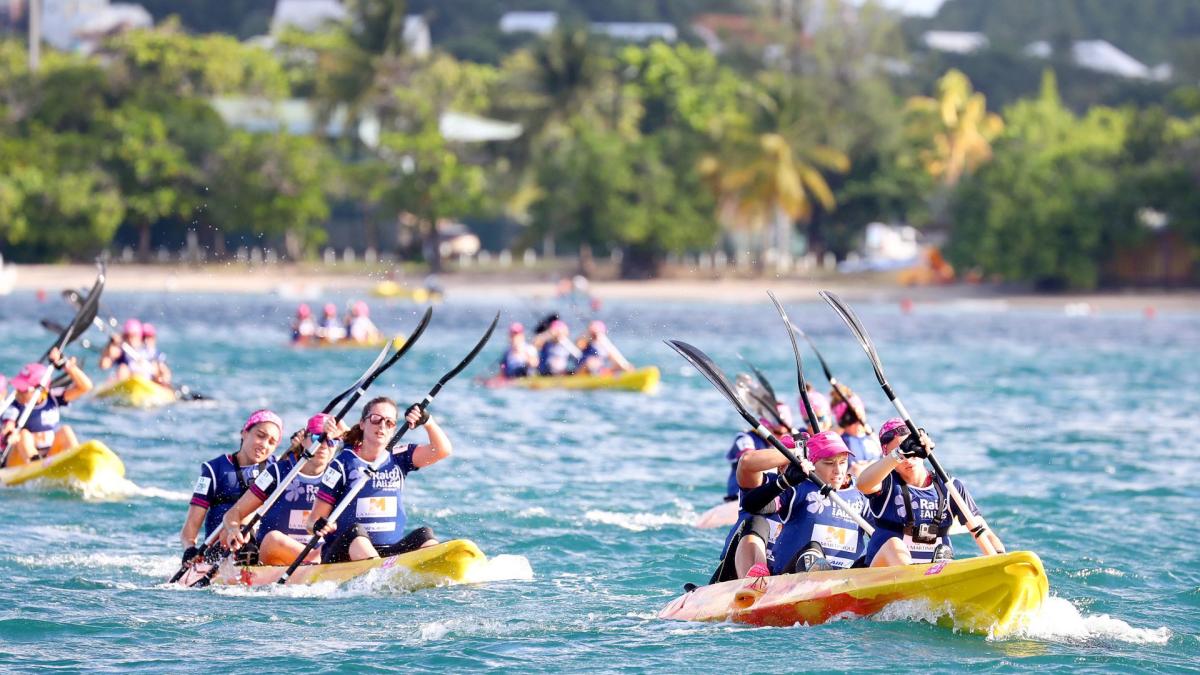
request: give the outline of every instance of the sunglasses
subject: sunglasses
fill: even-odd
[[[911,432],[905,427],[900,427],[881,433],[879,436],[879,440],[882,445],[885,445],[891,442],[898,437],[901,438],[908,436]]]
[[[309,437],[311,441],[316,442],[320,441],[326,445],[335,448],[342,446],[342,441],[339,439],[325,437],[321,434],[310,434]]]
[[[372,424],[377,425],[381,425],[386,428],[394,428],[398,425],[396,420],[378,413],[373,413],[368,415],[365,419]]]

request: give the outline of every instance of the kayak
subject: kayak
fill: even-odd
[[[699,516],[693,525],[700,529],[711,529],[731,526],[737,522],[739,507],[739,500],[730,500],[714,507]]]
[[[486,557],[474,543],[468,540],[459,539],[441,543],[414,551],[389,557],[339,563],[302,565],[289,579],[287,585],[304,585],[326,582],[340,584],[362,576],[373,570],[382,570],[402,577],[404,588],[412,590],[457,582],[469,581],[472,570],[486,562]],[[288,566],[240,566],[228,557],[211,580],[214,585],[264,586],[276,583]],[[178,583],[187,586],[194,582],[206,569],[184,575]]]
[[[913,603],[912,610],[932,612],[939,625],[1000,637],[1018,629],[1023,619],[1040,608],[1048,593],[1048,582],[1040,559],[1033,552],[1022,551],[993,556],[972,558],[939,563],[877,568],[837,570],[735,580],[698,588],[672,601],[658,614],[661,619],[688,621],[729,621],[759,626],[817,625],[844,616],[870,616],[897,602]]]
[[[107,401],[115,405],[143,408],[157,407],[175,402],[177,398],[176,392],[171,388],[161,385],[142,375],[134,375],[124,380],[111,380],[99,386],[94,393],[95,398]]]
[[[319,340],[290,343],[292,347],[303,349],[379,349],[389,342],[387,338],[382,338],[377,340],[362,342],[358,342],[348,339],[331,342]],[[403,336],[398,335],[391,340],[395,349],[400,349],[407,339]]]
[[[595,390],[606,389],[648,393],[654,393],[659,387],[660,373],[657,367],[651,366],[631,371],[602,375],[535,376],[519,378],[505,378],[497,375],[483,382],[488,388],[513,387],[521,387],[536,390],[548,389]]]
[[[441,290],[433,290],[421,287],[412,288],[401,285],[393,281],[382,281],[372,288],[371,294],[376,297],[409,300],[416,303],[439,302],[444,298]]]
[[[125,468],[120,458],[100,441],[90,441],[28,464],[8,468],[0,469],[0,485],[15,485],[38,479],[66,484],[79,483],[90,483],[99,479],[111,477],[124,477]]]

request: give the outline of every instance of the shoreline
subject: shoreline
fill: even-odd
[[[1141,289],[1079,293],[1042,294],[986,285],[953,284],[946,286],[905,287],[879,277],[814,276],[785,278],[768,276],[761,278],[732,278],[718,279],[672,278],[643,281],[592,281],[589,289],[603,300],[655,300],[733,303],[757,300],[770,288],[784,301],[816,301],[818,290],[831,290],[853,301],[924,304],[971,303],[981,306],[1059,308],[1082,315],[1097,311],[1200,312],[1200,289],[1167,290]],[[381,271],[324,270],[303,265],[250,266],[245,264],[229,263],[205,266],[114,264],[109,266],[108,290],[129,292],[274,294],[297,301],[331,292],[359,291],[366,294],[387,275]],[[489,298],[494,296],[549,298],[556,294],[551,274],[520,272],[514,274],[461,272],[438,277],[449,297]],[[94,265],[20,265],[13,288],[15,294],[40,291],[53,294],[66,287],[90,285],[96,276]],[[419,287],[421,280],[415,277],[398,281]]]

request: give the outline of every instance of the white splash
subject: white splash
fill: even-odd
[[[182,502],[190,499],[190,493],[168,490],[152,487],[143,487],[125,478],[113,475],[104,477],[87,483],[79,483],[72,485],[73,489],[77,490],[86,501],[113,501],[133,497],[144,497],[169,501]]]
[[[178,568],[178,559],[170,556],[152,556],[128,554],[116,555],[103,553],[85,554],[74,553],[31,556],[15,556],[11,558],[16,563],[34,568],[49,567],[69,567],[83,569],[106,568],[131,570],[143,576],[167,578]]]
[[[527,558],[523,556],[502,554],[489,558],[486,562],[473,566],[468,572],[465,579],[466,583],[480,583],[502,581],[531,581],[534,577],[532,568]]]
[[[1118,641],[1134,644],[1148,644],[1161,645],[1166,644],[1172,635],[1172,631],[1166,627],[1152,628],[1137,628],[1120,619],[1105,614],[1095,615],[1084,615],[1067,599],[1049,596],[1038,613],[1030,616],[1024,627],[1015,633],[1014,637],[1060,642],[1087,642]]]
[[[681,510],[675,514],[653,513],[621,513],[598,510],[590,510],[585,513],[585,518],[591,521],[621,527],[628,530],[638,532],[673,525],[692,526],[698,516],[690,507]]]

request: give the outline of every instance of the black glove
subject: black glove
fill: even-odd
[[[414,410],[419,410],[421,416],[418,422],[417,426],[421,426],[427,423],[430,418],[428,411],[419,407],[419,404],[414,404],[406,411],[405,416]]]
[[[898,448],[901,456],[907,458],[927,458],[936,445],[923,428],[918,430],[917,435],[910,435],[904,439]]]
[[[250,539],[236,552],[236,561],[239,566],[250,566],[257,565],[259,561],[259,551],[257,543],[254,539]]]
[[[199,549],[195,546],[190,546],[186,548],[182,556],[181,562],[184,564],[188,564],[197,556]]]
[[[794,488],[807,480],[807,474],[799,467],[795,464],[790,463],[777,480],[783,488]]]

